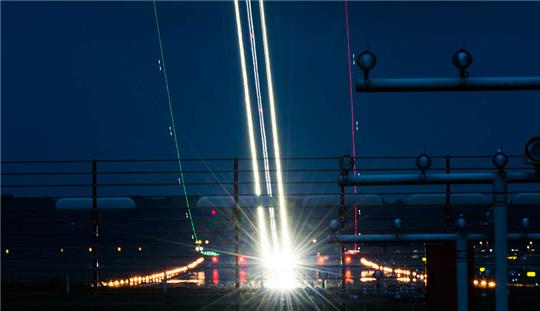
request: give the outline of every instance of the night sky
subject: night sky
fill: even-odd
[[[170,124],[163,78],[158,66],[159,50],[151,2],[37,2],[2,2],[2,80],[1,155],[3,160],[48,159],[174,158],[175,152],[168,128]],[[379,59],[372,77],[393,77],[458,76],[451,62],[452,53],[465,45],[474,55],[471,76],[540,76],[540,3],[378,3],[350,2],[351,51],[357,53],[369,46]],[[339,155],[351,152],[345,14],[343,2],[267,2],[266,12],[283,154],[287,156],[316,156]],[[224,157],[249,155],[233,3],[227,2],[158,2],[165,57],[183,157]],[[540,134],[540,91],[510,92],[383,94],[354,94],[358,130],[357,155],[419,154],[424,148],[431,154],[492,154],[501,143],[508,153],[521,154],[527,137]],[[363,72],[353,67],[353,78],[360,78]]]

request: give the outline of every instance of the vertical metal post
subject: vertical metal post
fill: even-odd
[[[96,290],[99,283],[99,269],[98,250],[99,228],[99,213],[98,209],[97,186],[97,161],[92,159],[92,212],[93,234],[92,257],[93,279],[93,285]]]
[[[451,201],[451,184],[446,182],[445,187],[445,205],[443,211],[443,216],[446,227],[448,228],[451,223],[451,205],[450,207]],[[446,174],[450,174],[450,156],[446,154],[445,161],[445,170]]]
[[[239,177],[238,166],[238,159],[234,157],[234,179],[233,198],[234,202],[233,213],[233,221],[235,236],[235,286],[236,290],[240,288],[240,281],[239,260],[239,219],[240,213],[238,201],[238,195],[239,197],[238,188]]]
[[[70,294],[70,277],[69,273],[66,273],[65,276],[65,294]]]
[[[466,233],[461,229],[456,235],[456,272],[457,300],[457,311],[467,311],[468,309],[468,249]]]
[[[166,271],[162,272],[164,273],[164,277],[162,283],[162,290],[165,294],[166,293],[168,289],[168,285],[167,280],[168,282],[167,275]]]
[[[504,170],[499,170],[495,177],[494,184],[494,198],[494,212],[495,264],[495,273],[496,287],[495,292],[496,296],[495,299],[496,311],[508,311],[508,298],[507,275],[507,184],[505,178]]]
[[[338,213],[339,213],[338,217],[341,231],[343,231],[345,228],[345,189],[344,185],[340,185],[340,204]]]
[[[340,200],[339,215],[339,219],[341,231],[344,231],[345,227],[345,190],[344,185],[340,185]],[[342,243],[341,245],[340,243],[341,253],[340,259],[341,273],[341,289],[345,289],[346,285],[345,272],[345,261],[344,263],[345,248]]]

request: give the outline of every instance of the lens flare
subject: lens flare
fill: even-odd
[[[300,286],[296,269],[296,259],[291,252],[284,252],[280,253],[273,253],[269,256],[265,258],[264,264],[265,272],[265,287],[272,289],[287,290],[296,288]]]
[[[265,120],[257,54],[257,50],[251,0],[246,0],[246,7],[254,78],[261,144],[264,167],[264,174],[266,185],[266,194],[270,197],[277,196],[277,202],[268,206],[257,206],[257,215],[259,230],[260,247],[262,267],[264,271],[263,278],[266,287],[271,288],[290,289],[298,286],[296,267],[296,258],[290,248],[290,237],[285,193],[283,184],[282,169],[274,91],[273,85],[265,14],[263,1],[259,1],[266,77],[271,125],[272,145],[274,155],[275,177],[277,185],[277,190],[275,194],[272,188],[272,180],[268,152],[268,144],[266,135]],[[256,195],[262,196],[257,158],[257,146],[255,140],[255,133],[246,63],[245,56],[241,18],[238,0],[234,0],[235,13],[244,89],[244,99],[248,124],[249,136]]]

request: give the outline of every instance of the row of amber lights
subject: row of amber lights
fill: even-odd
[[[9,254],[13,251],[7,247],[5,250],[4,248],[4,254],[8,255]],[[117,246],[116,248],[117,252],[121,252],[123,251],[123,247],[121,246]],[[62,247],[57,250],[61,253],[64,253],[65,251],[66,250]],[[142,246],[138,246],[137,249],[140,252],[144,251]],[[88,252],[93,252],[93,248],[92,247],[88,247]]]
[[[472,284],[476,287],[483,288],[495,288],[496,286],[496,282],[485,279],[474,279]],[[522,283],[510,283],[509,286],[516,287],[536,287],[536,286],[532,284]],[[527,277],[532,278],[536,277],[536,271],[528,271],[526,274]]]
[[[474,281],[473,279],[473,283],[475,287],[486,288],[494,288],[496,285],[497,284],[493,281],[489,281],[484,279],[480,280],[475,279]]]
[[[121,279],[115,279],[107,281],[103,281],[100,285],[106,287],[129,287],[142,285],[147,284],[156,283],[160,283],[164,281],[177,276],[190,270],[195,268],[199,265],[204,261],[204,257],[201,257],[193,262],[187,265],[162,272],[147,275],[133,276],[129,278]]]
[[[427,282],[427,275],[423,273],[419,273],[411,270],[399,268],[394,268],[382,265],[380,265],[365,258],[361,258],[360,263],[365,266],[374,270],[378,270],[382,271],[385,276],[395,275],[398,282],[415,282],[418,280],[425,282]],[[367,275],[362,275],[362,277],[366,277]],[[370,272],[364,271],[368,273]]]
[[[474,281],[473,279],[473,284],[475,287],[482,288],[494,288],[497,286],[496,285],[495,281],[490,281],[486,279],[480,279],[482,280],[475,279]],[[536,286],[532,284],[522,283],[511,283],[507,285],[509,286],[516,287],[534,287]]]

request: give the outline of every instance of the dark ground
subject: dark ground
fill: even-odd
[[[290,295],[285,295],[271,290],[244,290],[236,291],[228,289],[204,289],[172,288],[165,292],[159,289],[135,289],[118,290],[104,289],[95,294],[90,290],[75,289],[69,294],[62,293],[61,290],[48,291],[40,290],[7,288],[4,286],[2,290],[2,310],[135,310],[281,310],[285,309],[302,310],[314,310],[318,308],[322,310],[427,310],[425,301],[421,299],[415,301],[411,298],[398,299],[392,298],[384,298],[378,299],[371,295],[363,295],[357,292],[336,290],[314,290],[308,291],[296,290]],[[540,293],[539,289],[512,288],[510,298],[510,310],[531,310],[540,304]],[[474,310],[493,310],[493,291],[483,291],[479,290],[474,294],[475,305]],[[292,308],[287,308],[287,301],[291,302]],[[236,301],[240,301],[239,307]],[[487,294],[484,298],[482,293]]]

